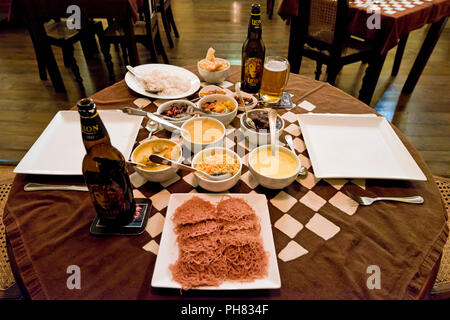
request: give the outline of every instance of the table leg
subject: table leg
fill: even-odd
[[[392,78],[393,77],[397,76],[401,62],[404,52],[409,34],[407,34],[403,36],[400,38],[399,44],[398,42],[395,58],[393,68],[391,74]]]
[[[418,55],[417,56],[413,66],[404,85],[402,89],[402,93],[410,94],[414,89],[418,81],[420,76],[423,71],[428,60],[431,55],[434,48],[444,28],[448,18],[447,16],[439,21],[432,24],[423,43]]]
[[[133,66],[140,65],[135,38],[133,22],[131,18],[129,18],[121,22],[124,30],[125,35],[125,39],[127,46],[129,56],[130,64]]]

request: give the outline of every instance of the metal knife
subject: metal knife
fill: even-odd
[[[87,186],[66,185],[57,185],[45,184],[33,183],[29,183],[24,186],[24,190],[27,191],[45,191],[43,190],[50,191],[89,191],[87,187]]]

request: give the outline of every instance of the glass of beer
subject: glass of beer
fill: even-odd
[[[279,56],[269,56],[265,58],[264,67],[261,84],[260,93],[261,98],[265,104],[271,104],[278,103],[282,97],[284,92],[285,87],[287,83],[289,75],[290,65],[287,59],[283,57]]]

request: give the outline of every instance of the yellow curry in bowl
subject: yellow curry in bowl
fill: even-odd
[[[224,135],[224,131],[223,127],[219,121],[209,118],[197,118],[184,123],[186,124],[182,127],[190,133],[183,133],[183,135],[188,141],[199,144],[209,144],[217,141]]]
[[[144,143],[137,147],[133,155],[133,161],[137,163],[141,163],[147,166],[139,166],[140,170],[151,171],[157,171],[169,168],[169,166],[165,165],[155,164],[149,160],[150,155],[155,154],[171,160],[178,161],[181,156],[181,149],[179,145],[174,142],[170,140],[162,139],[155,139]]]
[[[251,165],[255,171],[264,176],[272,178],[287,178],[292,176],[298,173],[298,161],[295,156],[291,153],[285,150],[280,148],[276,149],[274,157],[271,153],[271,147],[269,146],[266,148],[259,148],[250,160]]]

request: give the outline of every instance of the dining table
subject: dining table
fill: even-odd
[[[421,47],[411,68],[401,92],[408,94],[412,93],[445,26],[450,12],[450,0],[350,0],[349,4],[348,21],[348,30],[349,34],[371,41],[376,46],[378,53],[373,60],[368,61],[368,65],[359,94],[360,101],[370,104],[377,83],[388,51],[402,42],[402,49],[398,50],[397,67],[398,68],[409,33],[426,25],[430,25]],[[282,19],[298,16],[299,0],[283,0],[280,5],[278,13]],[[380,25],[378,27],[374,25],[369,28],[368,19],[378,12]],[[290,45],[290,56],[295,55]],[[294,38],[291,33],[290,41]],[[375,20],[371,19],[372,24]]]
[[[22,15],[26,17],[29,33],[32,40],[38,62],[39,71],[42,78],[46,78],[47,69],[56,92],[65,92],[65,87],[51,47],[46,35],[44,23],[48,19],[69,17],[74,12],[67,9],[72,6],[78,6],[80,10],[81,19],[89,19],[102,18],[111,20],[114,19],[120,23],[124,31],[126,44],[131,65],[139,65],[139,57],[136,45],[134,31],[134,24],[139,18],[138,8],[142,5],[142,0],[103,0],[99,1],[79,0],[14,0],[12,4],[11,17]]]
[[[294,106],[289,109],[276,109],[285,124],[279,140],[281,144],[287,134],[292,136],[295,149],[301,162],[309,170],[306,178],[300,177],[283,190],[267,189],[258,184],[248,168],[248,155],[251,148],[239,128],[241,113],[226,127],[225,145],[242,156],[242,174],[237,184],[227,191],[232,194],[244,194],[255,193],[265,195],[269,212],[282,288],[258,290],[181,290],[151,287],[151,282],[157,256],[164,253],[159,249],[168,203],[172,193],[205,193],[192,172],[179,171],[173,179],[159,183],[144,181],[129,167],[135,198],[146,198],[153,202],[145,232],[137,236],[120,236],[98,237],[90,235],[89,228],[95,216],[95,211],[88,192],[70,191],[24,191],[24,185],[31,182],[69,184],[83,184],[82,176],[60,176],[16,174],[5,210],[4,220],[10,257],[15,275],[31,299],[281,299],[286,300],[309,299],[421,299],[428,294],[439,266],[439,260],[449,233],[444,206],[432,174],[420,154],[402,133],[392,124],[393,129],[425,175],[426,181],[378,179],[319,179],[315,175],[298,121],[298,115],[308,113],[371,114],[379,116],[372,108],[335,87],[291,72],[285,91],[292,94]],[[113,109],[139,105],[149,112],[154,112],[161,101],[147,100],[130,90],[123,80],[90,96],[100,110]],[[422,196],[425,203],[417,204],[378,201],[369,206],[359,205],[347,196],[347,192],[371,196]],[[81,273],[81,288],[69,290],[67,268],[74,265],[79,266]],[[232,66],[227,81],[235,84],[240,78],[240,66]],[[370,277],[377,266],[380,273],[379,286],[370,286]],[[144,122],[137,136],[135,146],[148,137]],[[170,138],[170,134],[163,130],[154,135],[161,138]],[[321,228],[311,228],[309,223],[314,216]],[[196,66],[188,66],[187,69],[198,75]],[[325,237],[322,230],[335,230]],[[185,157],[184,162],[189,165],[191,157]]]

